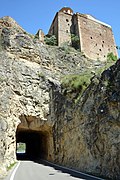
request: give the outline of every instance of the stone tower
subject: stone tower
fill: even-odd
[[[55,35],[58,41],[58,46],[60,46],[65,43],[71,44],[71,34],[73,34],[79,37],[79,45],[80,51],[84,53],[85,55],[91,59],[93,59],[106,60],[107,56],[108,53],[113,52],[114,55],[117,55],[116,44],[115,45],[114,35],[113,35],[111,26],[96,19],[90,15],[77,13],[74,14],[72,9],[68,7],[64,7],[58,12],[56,14],[49,30],[48,34],[51,35]]]

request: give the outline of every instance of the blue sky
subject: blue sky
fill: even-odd
[[[36,33],[38,29],[43,29],[44,33],[47,34],[48,30],[56,12],[60,10],[61,8],[65,6],[70,7],[72,8],[74,12],[79,12],[85,14],[89,14],[93,16],[99,20],[104,22],[112,26],[113,31],[115,39],[117,45],[120,46],[120,19],[119,12],[120,4],[120,0],[69,0],[0,0],[0,17],[6,16],[6,15],[10,16],[16,20],[27,32],[34,34]],[[119,51],[119,55],[120,57],[120,53]]]

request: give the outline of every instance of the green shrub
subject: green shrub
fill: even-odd
[[[76,50],[79,49],[80,46],[79,41],[80,41],[79,37],[74,34],[71,34],[72,48],[73,46]]]
[[[68,45],[68,42],[65,42],[58,48],[64,51],[66,55],[67,54],[71,54],[69,53],[72,52],[72,47]]]
[[[45,38],[45,43],[48,45],[54,46],[57,45],[57,40],[55,35],[46,35]]]
[[[90,80],[93,75],[91,73],[87,72],[86,72],[82,74],[75,74],[77,75],[73,74],[64,76],[61,80],[62,90],[65,96],[69,99],[69,98],[73,100],[76,104],[77,103],[82,94],[88,86],[89,85],[91,80]]]
[[[63,88],[67,88],[68,90],[72,92],[73,91],[77,91],[81,92],[81,91],[85,90],[85,88],[89,85],[90,81],[90,78],[93,76],[89,73],[83,73],[85,74],[81,74],[73,75],[75,74],[71,75],[67,75],[65,76],[61,79],[62,85]]]
[[[115,61],[117,60],[117,56],[112,53],[114,52],[110,52],[109,54],[108,52],[107,59],[108,62]]]

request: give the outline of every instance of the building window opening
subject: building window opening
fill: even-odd
[[[103,43],[105,42],[103,41],[102,41]]]
[[[100,48],[99,51],[102,51]]]
[[[66,22],[69,22],[68,18],[67,20],[66,18]]]
[[[93,39],[93,37],[89,37],[92,39]]]
[[[66,34],[67,33],[70,31],[66,30]]]
[[[103,47],[104,47],[103,43],[102,46]]]

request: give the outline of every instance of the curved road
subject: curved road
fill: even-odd
[[[7,180],[62,180],[82,180],[103,180],[103,179],[92,176],[87,175],[83,173],[80,173],[76,171],[68,169],[69,168],[64,168],[60,166],[50,163],[46,161],[42,161],[38,163],[39,162],[29,161],[19,161],[19,162],[16,166],[12,172],[6,179]]]

